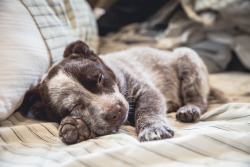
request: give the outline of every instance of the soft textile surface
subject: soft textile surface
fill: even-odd
[[[24,94],[32,85],[36,85],[38,81],[47,70],[49,68],[50,62],[49,54],[39,31],[37,28],[35,23],[29,13],[20,1],[16,1],[2,0],[0,7],[0,120],[7,118],[20,104],[22,100]]]
[[[96,22],[94,16],[88,3],[84,0],[68,0],[64,1],[60,0],[21,0],[34,19],[40,31],[51,54],[52,58],[52,64],[62,59],[63,52],[66,45],[73,41],[78,40],[82,40],[86,42],[94,51],[97,51],[99,41],[98,39]]]
[[[107,47],[109,52],[109,48],[115,47],[119,49],[122,48],[127,47],[127,45],[133,46],[138,45],[149,45],[159,49],[173,49],[179,46],[187,46],[195,49],[202,58],[207,66],[210,73],[220,72],[225,70],[233,56],[231,55],[236,55],[244,67],[250,70],[250,57],[249,55],[250,49],[249,45],[250,41],[249,31],[250,21],[249,17],[250,13],[250,0],[169,0],[165,5],[150,18],[143,23],[134,23],[123,28],[117,33],[111,33],[105,36],[105,43],[112,46]],[[158,28],[162,29],[160,32]],[[182,9],[179,8],[181,5]]]
[[[10,167],[15,166],[98,166],[115,166],[181,166],[249,166],[250,162],[250,103],[229,103],[218,107],[210,104],[210,111],[203,115],[199,123],[180,123],[175,120],[175,113],[168,114],[169,122],[175,131],[175,137],[171,139],[141,143],[137,140],[134,127],[128,126],[123,126],[117,133],[100,137],[69,146],[62,143],[58,137],[58,124],[46,122],[42,122],[22,117],[19,113],[15,113],[5,121],[0,122],[0,167],[6,166]],[[245,92],[249,92],[250,88],[246,84],[250,85],[250,79],[249,75],[239,73],[215,75],[211,76],[211,81],[217,81],[215,87],[222,86],[227,83],[225,90],[231,90],[227,95],[233,96],[235,101],[242,101],[249,102],[250,98],[245,98],[241,99],[243,87],[239,92],[235,86],[244,87]],[[239,82],[229,82],[230,76],[237,77]],[[228,78],[228,80],[222,80]]]

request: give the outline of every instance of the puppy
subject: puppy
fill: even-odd
[[[135,48],[102,56],[95,55],[83,41],[77,41],[68,45],[64,52],[63,59],[52,67],[39,85],[29,90],[26,94],[23,103],[20,107],[19,110],[26,114],[30,107],[34,115],[41,120],[54,121],[60,123],[59,134],[63,142],[71,144],[99,136],[108,134],[117,129],[127,120],[136,127],[136,132],[140,141],[147,141],[164,139],[173,137],[175,132],[169,127],[165,113],[176,112],[176,120],[183,122],[193,122],[199,120],[200,116],[207,110],[207,100],[210,91],[208,81],[208,75],[207,70],[204,64],[197,54],[193,50],[186,48],[179,48],[171,52],[166,52],[147,47]]]

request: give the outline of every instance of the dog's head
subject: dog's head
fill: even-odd
[[[70,115],[80,117],[85,121],[91,131],[99,135],[107,134],[121,125],[126,120],[128,111],[128,104],[124,97],[120,92],[120,87],[116,81],[116,77],[110,68],[106,66],[100,58],[92,52],[84,42],[80,41],[77,41],[67,46],[64,52],[63,60],[53,66],[39,85],[27,92],[22,105],[19,110],[27,111],[30,107],[34,114],[34,115],[41,119],[52,121],[60,122],[65,116]]]

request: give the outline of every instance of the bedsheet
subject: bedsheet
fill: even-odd
[[[140,143],[137,139],[134,127],[124,125],[116,133],[81,142],[73,145],[64,145],[58,136],[58,124],[51,122],[44,122],[24,117],[18,112],[15,113],[7,119],[0,123],[0,167],[29,166],[73,166],[102,167],[107,166],[111,167],[140,166],[225,166],[238,166],[250,166],[250,106],[248,92],[250,92],[249,85],[249,74],[233,73],[227,74],[218,74],[210,76],[210,81],[216,81],[222,84],[212,84],[216,87],[223,85],[223,89],[227,95],[233,98],[232,102],[223,105],[215,104],[211,104],[208,112],[203,115],[198,123],[181,123],[175,120],[175,113],[167,114],[168,119],[175,132],[174,138],[157,141],[147,142]],[[234,76],[238,78],[237,82],[229,82]]]

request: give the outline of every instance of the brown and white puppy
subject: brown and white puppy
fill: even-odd
[[[59,130],[63,141],[68,144],[74,143],[98,136],[108,134],[119,127],[127,120],[132,124],[134,124],[140,141],[148,141],[169,138],[173,137],[174,133],[169,126],[166,117],[166,113],[175,112],[177,120],[184,122],[193,122],[198,120],[202,113],[206,112],[209,89],[207,70],[204,64],[197,54],[193,50],[186,48],[179,48],[171,52],[166,52],[147,47],[135,48],[102,56],[95,55],[83,41],[77,41],[70,44],[65,50],[63,60],[59,62],[52,67],[39,85],[31,89],[25,96],[24,101],[19,110],[26,112],[31,108],[35,116],[41,119],[52,121],[61,122]]]

